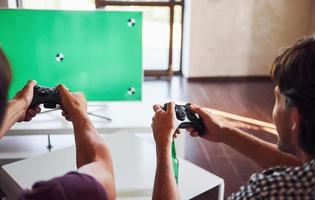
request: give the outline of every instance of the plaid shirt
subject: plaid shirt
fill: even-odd
[[[310,200],[315,199],[315,159],[301,166],[295,167],[276,167],[268,169],[260,173],[254,174],[250,177],[250,179],[246,185],[242,186],[238,192],[234,193],[228,198],[229,200],[250,199],[280,199],[305,200],[309,199]]]

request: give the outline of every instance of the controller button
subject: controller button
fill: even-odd
[[[42,97],[47,95],[49,93],[46,91],[42,91],[38,93],[39,96],[43,96]]]
[[[185,112],[179,111],[180,112],[176,112],[176,116],[178,120],[183,121],[185,120],[186,116]]]

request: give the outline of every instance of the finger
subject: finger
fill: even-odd
[[[63,106],[67,107],[69,100],[70,102],[72,97],[73,98],[72,94],[70,93],[64,85],[61,84],[56,87],[57,92],[58,90],[60,95],[61,101],[62,106]]]
[[[87,111],[87,101],[84,93],[82,92],[77,92],[71,93],[69,92],[71,96],[71,100],[73,104],[74,103],[78,104],[82,106],[84,106],[84,110]],[[66,105],[65,105],[66,107],[68,106]]]
[[[32,117],[26,115],[24,121],[26,122],[31,121]]]
[[[29,80],[26,85],[32,88],[37,85],[37,81],[35,80]]]
[[[194,131],[194,129],[190,127],[191,128],[186,128],[186,131],[190,133]]]
[[[85,94],[82,92],[78,92],[80,91],[72,93],[74,96],[81,98],[85,98]]]
[[[28,109],[26,115],[31,117],[35,117],[37,113],[36,112],[36,111],[32,109]]]
[[[151,129],[154,130],[154,123],[151,123]]]
[[[23,89],[32,89],[37,85],[37,81],[33,80],[29,80],[26,84]]]
[[[34,80],[31,80],[27,81],[27,82],[22,89],[22,91],[28,90],[33,90],[33,89],[37,84],[38,83]],[[17,92],[20,93],[21,91]]]
[[[56,88],[59,92],[61,96],[69,96],[71,94],[67,88],[62,84],[58,85]]]
[[[70,116],[66,115],[65,118],[66,120],[71,121],[71,120]]]
[[[199,136],[199,133],[197,131],[194,131],[189,134],[193,137],[195,137]]]
[[[62,113],[63,116],[70,116],[67,111],[63,110]]]
[[[204,119],[205,117],[209,117],[209,115],[203,108],[198,106],[194,104],[191,104],[190,107],[191,110],[199,115],[200,117]]]
[[[31,120],[34,116],[29,115],[25,115],[24,120],[20,120],[23,121],[31,121]]]
[[[173,102],[169,102],[167,105],[167,112],[169,113],[173,113],[174,112],[175,114],[175,103]]]
[[[71,90],[65,85],[63,84],[60,85],[63,85],[66,90],[69,91]],[[57,87],[58,87],[58,86],[57,85]]]
[[[71,117],[72,116],[66,114],[64,115],[63,115],[65,119],[69,120]]]
[[[195,111],[198,107],[199,109],[199,106],[195,104],[190,104],[189,108],[191,109],[189,110]]]
[[[34,110],[37,114],[41,112],[41,108],[38,106],[37,105],[34,109]]]
[[[161,106],[157,104],[156,103],[153,107],[154,112],[158,113],[156,112],[162,112],[163,110]]]
[[[38,109],[35,107],[29,107],[26,112],[26,114],[31,113],[37,114],[38,113]]]

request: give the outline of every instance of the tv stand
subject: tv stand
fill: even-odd
[[[113,120],[110,118],[110,117],[97,114],[96,114],[92,112],[87,112],[88,116],[89,115],[103,119],[109,122]],[[40,114],[48,113],[51,112],[59,110],[61,110],[60,106],[58,106],[55,108],[50,110],[46,110],[39,113]],[[93,106],[108,107],[105,105],[91,105]]]

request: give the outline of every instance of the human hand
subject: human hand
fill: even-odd
[[[31,121],[33,117],[35,117],[41,110],[39,106],[38,106],[31,108],[30,107],[31,104],[33,99],[34,88],[37,84],[36,80],[31,80],[27,82],[27,83],[15,96],[8,104],[12,104],[12,108],[16,110],[16,114],[18,112],[17,121],[21,122],[22,121]]]
[[[155,114],[152,120],[151,129],[152,127],[154,137],[157,147],[170,147],[174,136],[176,137],[176,134],[180,134],[177,128],[177,121],[175,111],[175,104],[172,102],[167,104],[167,111],[164,111],[162,107],[159,105],[154,105],[153,108],[155,112]]]
[[[210,141],[215,142],[222,142],[223,133],[225,133],[230,127],[214,116],[209,113],[206,109],[193,104],[190,107],[191,111],[192,111],[198,114],[202,119],[204,123],[205,127],[205,133],[202,137]],[[191,133],[189,134],[193,137],[195,137],[199,136],[199,133],[195,130],[191,128],[187,128],[186,130]]]
[[[87,116],[87,102],[85,96],[82,92],[71,93],[64,85],[60,85],[55,88],[59,91],[61,99],[62,105],[62,115],[68,120],[74,122],[79,122],[82,118]]]

